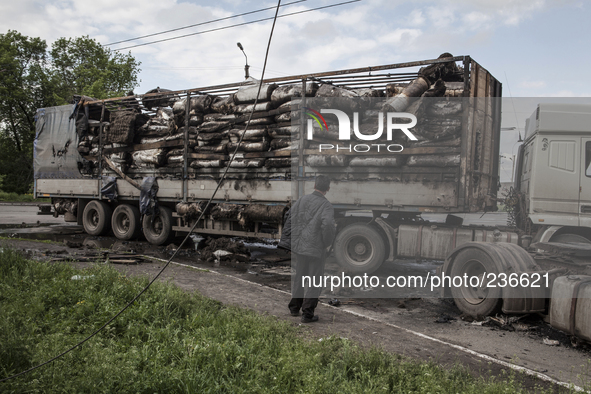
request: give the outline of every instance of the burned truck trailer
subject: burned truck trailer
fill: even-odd
[[[294,200],[312,191],[316,175],[328,175],[332,180],[329,198],[335,208],[337,233],[333,248],[337,262],[349,273],[372,273],[384,263],[400,258],[426,258],[446,261],[436,274],[479,279],[479,284],[442,287],[442,294],[453,298],[461,311],[472,316],[485,316],[501,310],[506,313],[548,313],[552,326],[591,341],[589,310],[591,231],[589,223],[591,179],[591,106],[539,105],[527,124],[526,140],[520,149],[516,165],[517,184],[505,201],[515,225],[510,228],[465,227],[453,213],[485,212],[497,209],[501,102],[501,83],[470,57],[444,54],[437,59],[229,84],[179,91],[156,89],[144,95],[99,100],[79,96],[75,105],[38,109],[35,148],[35,196],[51,197],[55,212],[82,225],[91,236],[113,232],[117,238],[127,240],[144,235],[151,244],[166,244],[176,232],[188,232],[194,224],[199,234],[251,237],[280,238],[284,214]],[[430,223],[420,218],[424,212],[449,214],[446,223]],[[488,276],[507,277],[509,286],[482,286]],[[542,288],[522,284],[537,276],[546,280]],[[209,209],[205,205],[220,185]]]
[[[52,198],[55,212],[83,225],[88,234],[99,235],[111,231],[120,239],[132,239],[142,232],[152,244],[165,244],[175,232],[188,231],[217,186],[233,151],[238,149],[217,194],[196,231],[203,234],[273,238],[280,237],[283,214],[293,199],[312,191],[314,176],[322,173],[332,178],[331,197],[341,230],[353,224],[345,212],[369,209],[377,220],[358,231],[378,231],[380,245],[367,245],[376,251],[369,260],[361,256],[346,256],[344,264],[353,269],[373,269],[396,255],[393,223],[411,222],[422,212],[471,212],[496,210],[500,121],[501,84],[469,56],[442,55],[437,59],[270,79],[264,81],[248,80],[238,83],[177,91],[155,90],[142,95],[96,101],[86,97],[76,97],[76,105],[38,109],[35,151],[35,195]],[[356,111],[369,128],[376,126],[381,115],[387,112],[416,114],[425,122],[412,129],[418,137],[415,142],[400,131],[386,141],[386,133],[370,143],[353,145],[338,139],[336,117],[324,114],[325,125],[312,123],[307,111],[317,102],[333,105],[353,116]],[[362,145],[382,150],[368,157],[356,148]],[[149,220],[141,220],[140,201],[143,186],[146,204],[142,205]],[[158,200],[159,214],[150,215],[151,200]],[[389,229],[379,217],[383,216],[391,224]]]

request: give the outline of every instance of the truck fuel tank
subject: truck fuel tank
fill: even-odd
[[[488,230],[463,227],[446,227],[435,225],[400,225],[399,229],[397,247],[398,257],[419,257],[425,259],[429,259],[444,260],[456,247],[468,242],[474,241],[487,242],[508,242],[517,244],[518,240],[517,234],[493,229]]]
[[[555,280],[552,289],[552,296],[550,308],[550,323],[553,327],[591,342],[591,276],[579,275],[560,276]]]

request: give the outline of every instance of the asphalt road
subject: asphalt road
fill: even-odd
[[[59,224],[63,224],[65,223],[62,217],[55,218],[51,215],[46,214],[42,215],[38,215],[39,209],[37,204],[21,203],[0,203],[0,225],[9,225],[26,223],[28,225],[36,225],[38,221],[41,225]]]

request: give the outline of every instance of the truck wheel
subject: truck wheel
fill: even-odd
[[[126,240],[135,239],[139,237],[141,231],[140,220],[140,213],[138,208],[127,204],[121,204],[115,208],[111,219],[113,234],[114,232],[115,237],[121,240]]]
[[[549,242],[566,243],[579,243],[590,244],[591,242],[590,240],[580,235],[571,233],[565,233],[561,234],[557,234],[551,237],[549,241]]]
[[[495,264],[492,260],[490,256],[481,250],[473,248],[469,248],[458,253],[451,269],[451,274],[452,280],[456,277],[461,277],[462,281],[461,286],[457,286],[451,283],[451,293],[458,308],[464,313],[476,317],[481,317],[490,315],[500,310],[502,303],[502,289],[499,287],[488,287],[489,274],[494,274],[496,278],[499,273]],[[470,281],[473,277],[479,278],[479,283],[475,286],[471,286]],[[464,283],[464,275],[466,275],[468,283]],[[482,286],[478,285],[482,282]]]
[[[102,235],[109,231],[111,224],[112,209],[108,204],[102,201],[92,200],[85,207],[83,213],[83,226],[86,233],[97,236]]]
[[[148,215],[144,216],[142,226],[144,234],[148,242],[154,245],[162,245],[168,242],[172,237],[172,211],[166,207],[159,207],[159,212],[156,216],[152,215]]]
[[[345,271],[356,274],[361,273],[365,273],[370,274],[379,268],[385,259],[386,253],[386,244],[380,233],[375,229],[367,225],[355,223],[348,226],[338,233],[336,237],[334,250],[337,261]]]

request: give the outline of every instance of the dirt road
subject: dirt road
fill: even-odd
[[[343,303],[337,308],[322,303],[318,310],[320,322],[301,327],[317,338],[336,335],[379,346],[389,351],[424,360],[433,360],[446,365],[458,363],[466,366],[476,373],[499,373],[503,369],[520,370],[553,382],[571,383],[580,386],[588,384],[591,377],[591,352],[586,344],[573,347],[569,338],[551,328],[538,317],[526,316],[515,324],[501,327],[497,324],[464,321],[452,300],[434,298],[362,299],[338,298]],[[192,246],[183,250],[163,275],[164,280],[169,279],[188,291],[196,291],[225,303],[240,305],[300,325],[299,318],[291,317],[286,306],[289,299],[290,268],[285,256],[270,248],[254,244],[249,246],[254,259],[247,262],[209,263],[200,261]],[[48,244],[31,241],[4,241],[3,243],[22,250],[35,258],[54,259],[66,256],[75,260],[89,260],[76,263],[80,267],[88,266],[98,256],[98,261],[105,261],[103,252],[150,255],[153,259],[140,259],[137,265],[112,264],[118,269],[134,274],[156,275],[163,263],[153,258],[167,259],[172,249],[155,248],[144,242],[122,242],[110,237],[86,237],[77,226],[41,226],[36,227],[3,229],[4,235],[49,239],[69,242]],[[433,269],[433,264],[399,263],[385,268],[383,274],[405,274]],[[547,346],[543,341],[546,337],[559,341],[559,346]],[[528,377],[522,377],[530,386],[535,382]],[[327,264],[329,271],[334,261]],[[0,207],[0,221],[3,215]]]

